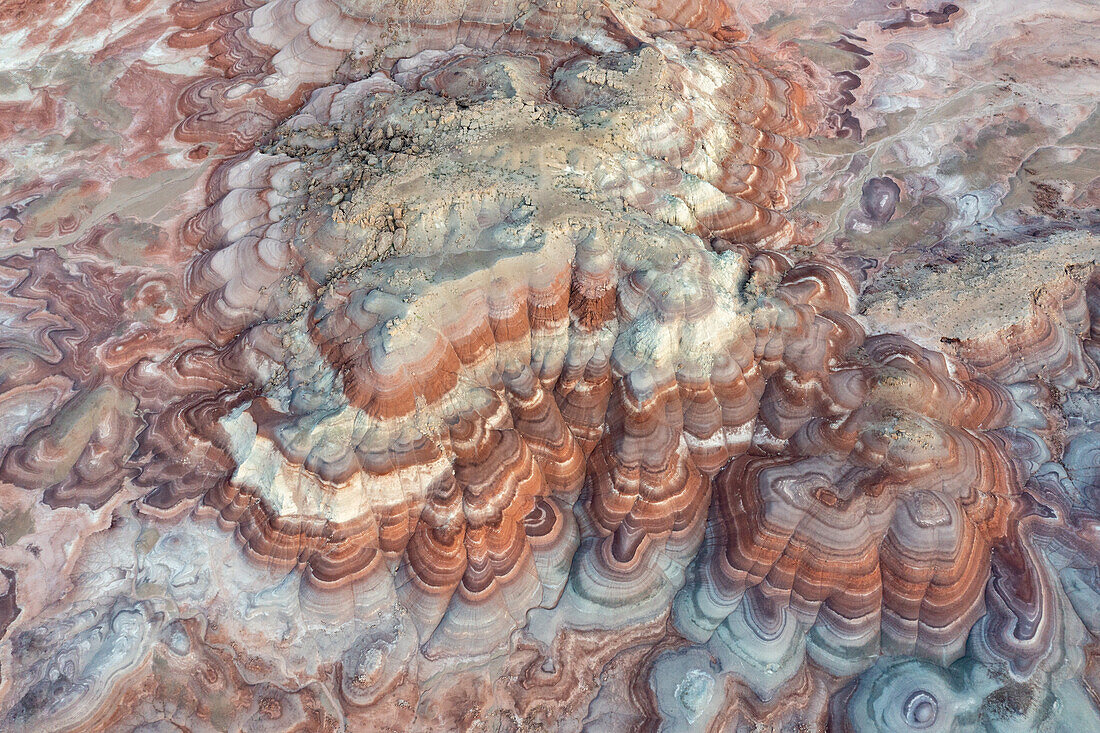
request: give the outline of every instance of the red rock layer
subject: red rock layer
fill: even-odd
[[[763,643],[773,640],[788,616],[809,630],[815,662],[831,672],[883,652],[956,656],[988,597],[996,608],[990,643],[1002,656],[1046,642],[1039,622],[1050,596],[1035,568],[1030,528],[1044,512],[1022,493],[1027,438],[1008,430],[1014,399],[978,370],[1006,383],[1034,379],[1044,370],[1062,388],[1094,380],[1100,281],[1051,287],[1029,323],[960,347],[972,367],[893,335],[866,337],[853,315],[859,278],[855,264],[784,253],[794,229],[784,214],[809,104],[801,88],[741,46],[726,3],[653,2],[613,10],[602,3],[518,9],[474,2],[458,18],[448,2],[428,7],[395,36],[387,15],[328,0],[180,2],[173,48],[209,48],[215,75],[190,85],[179,99],[177,137],[235,154],[209,176],[208,205],[182,231],[195,256],[185,277],[157,278],[138,267],[109,270],[42,251],[0,262],[4,312],[18,315],[17,345],[3,347],[3,406],[36,416],[4,445],[0,476],[59,506],[107,507],[133,479],[144,493],[140,510],[160,518],[197,507],[235,535],[256,564],[305,575],[305,596],[324,609],[350,595],[399,601],[410,610],[427,656],[454,659],[493,648],[569,588],[569,624],[590,629],[627,625],[650,644],[678,587],[676,625],[696,641],[729,631],[738,613]],[[401,667],[416,655],[409,635],[375,629],[330,669],[342,703],[366,710],[403,685]],[[822,710],[826,674],[804,671],[783,681]],[[524,682],[553,688],[580,677],[527,668]],[[134,309],[148,313],[141,326],[123,316]],[[76,230],[67,220],[37,233]],[[296,717],[321,726],[313,709]]]
[[[1088,354],[1096,340],[1091,331],[1097,328],[1096,313],[1090,313],[1089,283],[1079,283],[1074,277],[1066,276],[1060,280],[1047,284],[1033,295],[1031,313],[1027,319],[997,332],[966,340],[959,347],[960,353],[979,370],[1004,383],[1024,382],[1039,376],[1062,389],[1071,390],[1083,385],[1094,386],[1100,383],[1100,373],[1095,354]]]
[[[1011,398],[1005,390],[936,354],[892,335],[864,339],[857,332],[849,343],[848,363],[835,364],[823,384],[842,388],[846,401],[812,409],[797,427],[787,425],[788,440],[778,456],[745,455],[729,464],[715,480],[716,507],[709,527],[707,557],[699,566],[700,575],[685,593],[681,626],[704,637],[750,592],[778,600],[837,647],[855,647],[871,659],[881,651],[951,658],[960,653],[971,626],[982,613],[991,547],[1001,541],[1024,476],[1005,438],[995,432],[1011,418]]]
[[[302,568],[320,589],[374,581],[389,567],[427,635],[435,629],[441,648],[466,637],[502,638],[531,607],[557,598],[579,535],[571,508],[584,484],[585,534],[598,541],[594,573],[627,582],[652,573],[661,552],[689,558],[701,536],[713,474],[748,447],[765,378],[782,357],[782,328],[766,327],[768,345],[753,347],[746,320],[790,262],[764,253],[750,268],[761,281],[747,297],[738,292],[755,252],[739,243],[783,245],[793,230],[782,215],[798,149],[788,136],[805,132],[803,92],[734,45],[724,5],[685,17],[686,8],[633,9],[621,16],[594,4],[576,12],[535,9],[518,20],[489,7],[468,9],[461,23],[431,9],[400,45],[382,45],[383,26],[334,4],[279,1],[251,11],[231,5],[215,20],[200,3],[181,6],[195,26],[172,40],[181,47],[209,43],[226,77],[196,84],[184,98],[184,139],[219,139],[239,150],[316,81],[345,77],[347,82],[322,88],[256,150],[227,161],[210,180],[211,205],[184,232],[204,252],[191,267],[187,292],[200,300],[192,316],[221,352],[196,351],[157,368],[163,379],[202,363],[215,383],[252,382],[241,394],[195,390],[152,420],[141,436],[147,511],[162,514],[199,495],[265,564]],[[821,285],[791,284],[763,317],[793,304],[801,321],[813,321],[814,307],[849,303],[847,277],[823,265],[794,270],[795,279],[821,277]],[[422,265],[424,256],[463,258],[486,251],[467,279]],[[726,323],[716,345],[692,330],[697,320],[719,321],[738,313],[737,337]],[[401,182],[434,167],[439,191]],[[397,285],[404,267],[427,272],[426,286]],[[528,134],[547,136],[544,151],[516,145]],[[424,297],[437,309],[414,317],[406,304]],[[684,229],[703,238],[722,237],[718,258]],[[480,171],[478,179],[456,177],[451,160]],[[678,270],[663,260],[670,245],[684,263]],[[533,215],[545,237],[515,223]],[[716,266],[724,279],[717,288],[707,280]],[[518,244],[527,252],[514,262],[507,251]],[[191,457],[183,463],[164,459],[180,451]],[[654,226],[676,244],[652,239]],[[525,183],[531,172],[555,181]],[[500,139],[475,132],[487,124]]]

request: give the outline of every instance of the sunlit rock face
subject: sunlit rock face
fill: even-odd
[[[378,3],[355,0],[157,1],[7,9],[0,68],[0,730],[1052,730],[1099,727],[1100,543],[1100,241],[1097,237],[1097,8],[1075,3],[900,6],[874,3]]]

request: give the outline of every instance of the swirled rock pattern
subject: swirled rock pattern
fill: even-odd
[[[1095,8],[1073,3],[940,5],[684,2],[374,2],[370,0],[96,0],[0,8],[0,454],[0,730],[1052,730],[1100,727],[1100,241],[1097,237]]]

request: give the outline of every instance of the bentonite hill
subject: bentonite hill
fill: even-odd
[[[9,0],[0,3],[0,731],[301,731],[1100,731],[1100,7],[1094,0],[643,0]]]

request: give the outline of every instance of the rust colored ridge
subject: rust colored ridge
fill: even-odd
[[[810,654],[820,664],[839,673],[861,657],[868,663],[880,653],[917,654],[950,661],[961,654],[972,624],[984,613],[984,591],[990,571],[990,549],[1007,537],[1009,519],[1026,474],[1004,430],[1013,416],[1014,402],[1007,390],[943,356],[894,335],[865,338],[858,332],[849,336],[847,359],[784,401],[802,410],[796,427],[783,419],[792,409],[761,412],[771,432],[790,437],[774,455],[745,455],[728,464],[715,481],[717,512],[712,515],[704,552],[677,603],[678,626],[692,638],[707,640],[718,629],[715,643],[737,646],[745,633],[776,638],[787,623],[812,628]],[[797,383],[794,379],[773,377],[773,385]],[[741,630],[742,608],[750,630]]]
[[[260,8],[181,4],[190,21],[173,44],[211,47],[220,76],[192,87],[180,135],[213,140],[224,132],[236,154],[209,177],[209,207],[186,225],[183,237],[200,249],[184,285],[193,323],[218,346],[191,359],[211,369],[175,403],[148,421],[140,437],[145,510],[161,515],[186,508],[196,496],[263,564],[302,569],[317,590],[377,582],[387,574],[438,651],[502,639],[529,608],[556,603],[578,544],[596,542],[597,572],[624,581],[652,576],[654,553],[691,553],[702,533],[714,473],[749,447],[764,382],[782,358],[784,332],[819,307],[849,309],[854,286],[829,262],[791,270],[797,281],[775,288],[792,262],[760,247],[785,247],[794,229],[781,213],[797,175],[793,137],[808,131],[804,92],[739,45],[725,5],[658,4],[615,11],[591,2],[559,9],[470,6],[459,19],[443,6],[428,8],[398,41],[383,34],[382,16],[322,2],[333,14],[297,13],[298,2],[278,0]],[[158,385],[187,364],[186,352],[156,367]],[[586,511],[579,526],[571,507],[579,500]],[[265,121],[298,110],[274,129]]]
[[[1071,390],[1083,386],[1100,386],[1100,372],[1096,360],[1097,338],[1093,332],[1097,327],[1097,270],[1090,268],[1082,278],[1067,276],[1046,284],[1032,295],[1030,312],[1025,319],[989,334],[967,339],[959,344],[959,352],[978,369],[1004,383],[1024,382],[1039,377],[1063,389]]]

